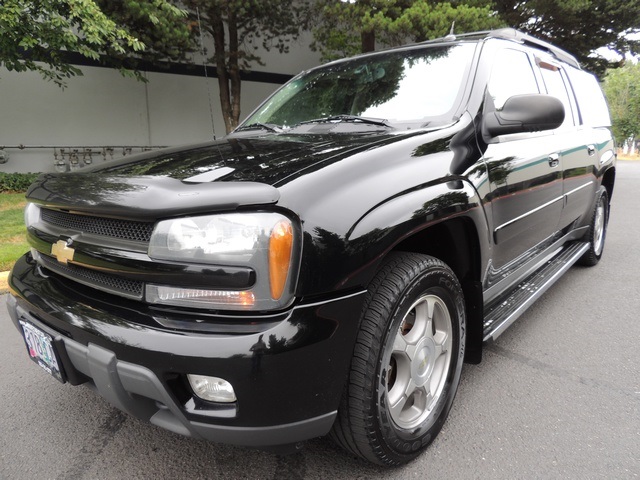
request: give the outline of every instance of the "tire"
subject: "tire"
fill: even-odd
[[[463,294],[459,282],[449,267],[439,260],[425,255],[408,253],[393,253],[380,269],[370,285],[345,391],[331,435],[337,444],[361,458],[381,465],[392,466],[408,462],[421,453],[434,439],[443,426],[457,391],[463,362],[465,343],[465,315]]]
[[[578,262],[580,265],[589,266],[595,266],[599,261],[602,256],[605,241],[609,215],[609,200],[607,191],[603,186],[598,191],[590,225],[586,238],[589,243],[589,248]]]

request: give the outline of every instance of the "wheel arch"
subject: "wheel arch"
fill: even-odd
[[[444,262],[451,268],[461,284],[464,293],[467,319],[465,362],[475,364],[480,363],[482,356],[482,338],[483,304],[481,277],[481,261],[479,235],[475,224],[470,218],[460,217],[438,223],[404,239],[393,247],[392,251],[402,251],[430,255]]]
[[[601,184],[606,188],[608,196],[610,202],[613,195],[616,173],[616,166],[612,166],[606,170],[603,175]]]
[[[480,249],[477,230],[472,220],[464,217],[459,217],[441,222],[424,229],[401,241],[393,247],[392,251],[404,251],[429,255],[439,259],[446,263],[453,271],[461,282],[467,279],[480,279]]]

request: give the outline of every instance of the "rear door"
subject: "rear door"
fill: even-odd
[[[588,166],[593,163],[590,157],[596,156],[597,150],[590,137],[584,128],[579,127],[579,118],[575,98],[572,93],[564,66],[545,54],[536,54],[536,60],[546,93],[552,95],[561,100],[565,108],[565,119],[563,124],[553,132],[561,144],[559,156],[563,172],[563,210],[558,228],[563,232],[570,230],[574,223],[587,208],[590,203],[589,199],[593,198],[595,184],[592,169]]]
[[[591,218],[592,207],[602,171],[614,160],[614,145],[609,128],[611,124],[607,105],[599,85],[594,76],[586,72],[567,65],[561,72],[576,111],[574,133],[576,146],[572,153],[563,156],[563,190],[565,198],[565,204],[561,220],[561,226],[566,229],[587,225]]]

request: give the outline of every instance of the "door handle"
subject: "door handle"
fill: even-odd
[[[550,167],[552,167],[553,168],[558,166],[560,162],[559,160],[559,156],[557,153],[553,153],[548,156],[548,160]]]
[[[594,145],[588,145],[587,148],[588,155],[591,156],[595,155],[596,151],[596,149]]]

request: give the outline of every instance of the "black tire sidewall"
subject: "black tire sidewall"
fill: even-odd
[[[581,258],[578,263],[584,266],[595,266],[600,260],[604,252],[606,240],[610,210],[609,197],[606,188],[600,187],[597,193],[591,218],[587,239],[589,243],[589,248]],[[604,223],[603,230],[602,247],[598,255],[595,250],[595,222],[597,214],[597,210],[600,203],[604,198],[604,208]]]
[[[414,457],[434,439],[444,424],[457,390],[463,362],[465,342],[465,320],[464,299],[459,284],[448,268],[432,267],[420,275],[414,278],[405,288],[393,311],[383,339],[377,365],[375,383],[376,391],[373,399],[377,416],[377,426],[383,442],[393,455]],[[452,325],[452,356],[449,370],[444,388],[433,411],[422,424],[411,432],[399,428],[392,419],[386,406],[385,370],[390,356],[390,349],[401,322],[414,302],[426,293],[439,296],[448,308]]]

